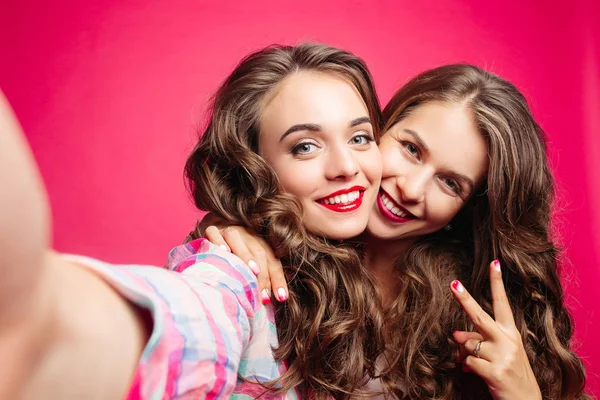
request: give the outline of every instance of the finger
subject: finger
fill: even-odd
[[[492,342],[478,339],[469,339],[464,343],[463,347],[468,356],[472,356],[478,358],[484,359],[488,361],[491,361],[490,357],[494,352],[492,348],[493,344]]]
[[[231,251],[224,238],[219,230],[216,226],[209,226],[204,232],[204,237],[211,242],[216,245],[220,247],[224,250],[229,252]]]
[[[242,232],[242,237],[249,249],[253,256],[253,260],[259,265],[260,265],[260,269],[257,275],[259,290],[262,295],[265,291],[270,295],[272,291],[269,269],[266,267],[268,263],[265,251],[260,244],[254,237],[245,235]]]
[[[266,288],[272,291],[275,298],[281,302],[286,301],[289,297],[288,287],[286,281],[281,262],[276,257],[270,245],[262,238],[247,232],[244,228],[239,228],[240,233],[249,245],[252,252],[259,252],[266,258],[265,264],[261,264],[261,271],[258,276],[260,289]],[[264,279],[270,280],[270,284],[264,283]]]
[[[467,340],[471,339],[484,340],[484,338],[481,334],[477,332],[463,331],[455,331],[452,335],[456,343],[463,345]]]
[[[234,227],[229,229],[224,229],[221,233],[226,242],[231,249],[231,251],[243,261],[245,262],[255,275],[258,275],[260,271],[260,268],[246,244],[239,233]]]
[[[457,363],[461,363],[470,353],[464,346],[465,342],[470,339],[479,340],[484,340],[483,336],[476,332],[454,331],[453,335],[454,341],[460,345],[458,353],[456,360]]]
[[[481,307],[473,298],[459,281],[456,280],[451,283],[451,290],[457,300],[477,329],[486,339],[492,339],[496,338],[500,335],[499,328],[495,322]]]
[[[461,367],[463,372],[468,373],[473,373],[475,372],[463,362]]]
[[[464,372],[471,372],[476,374],[483,378],[487,382],[491,378],[492,374],[492,364],[484,359],[473,356],[468,356],[463,362],[462,367]]]
[[[289,297],[288,287],[282,265],[280,261],[276,258],[267,256],[267,269],[268,269],[272,287],[276,294],[277,299],[282,302],[286,301]]]
[[[468,356],[472,355],[464,346],[460,346],[459,348],[459,352],[457,357],[456,360],[457,363],[463,363],[464,361]]]
[[[199,233],[203,236],[208,226],[216,226],[222,228],[230,224],[227,221],[211,213],[207,213],[197,224],[196,227]]]
[[[494,260],[490,265],[490,281],[493,304],[494,315],[496,322],[505,327],[516,327],[512,310],[507,296],[502,278],[500,263],[498,260]]]

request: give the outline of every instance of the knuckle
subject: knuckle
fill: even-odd
[[[232,237],[236,235],[239,235],[239,233],[236,227],[231,226],[229,227],[228,227],[222,231],[221,230],[221,234],[225,237]]]
[[[478,327],[482,325],[484,321],[484,312],[481,310],[477,310],[474,314],[472,320],[473,323]]]
[[[270,292],[271,288],[271,282],[268,278],[268,275],[263,276],[265,277],[259,278],[259,283],[262,288],[265,288],[269,290]]]
[[[473,360],[474,360],[473,356],[469,355],[468,354],[464,360],[463,359],[463,364],[467,366],[468,367],[472,367],[473,365]]]
[[[251,251],[255,256],[256,257],[262,259],[266,259],[266,253],[262,247],[260,246],[252,246]]]
[[[207,236],[211,236],[213,237],[218,234],[219,234],[219,231],[217,227],[213,226],[210,226],[206,228],[204,233],[206,237]]]
[[[474,340],[473,339],[469,339],[465,342],[464,346],[465,350],[469,352],[469,353],[472,352],[475,347],[476,344]]]
[[[272,279],[278,282],[279,283],[286,285],[287,283],[285,276],[283,272],[280,268],[280,266],[276,265],[271,271]]]

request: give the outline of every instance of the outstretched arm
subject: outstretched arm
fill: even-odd
[[[89,360],[94,359],[98,379],[120,377],[111,381],[117,385],[117,398],[126,389],[144,343],[144,327],[135,309],[99,278],[83,268],[70,263],[49,249],[50,235],[50,209],[43,183],[22,131],[6,99],[0,91],[0,364],[7,366],[0,375],[0,399],[39,398],[40,393],[46,393],[48,397],[72,397],[83,386],[91,387],[85,381]],[[113,368],[108,366],[118,355],[123,367]],[[93,395],[111,395],[105,391],[96,394],[92,387],[87,398],[98,398]],[[102,326],[115,326],[113,330],[102,330]],[[117,349],[124,339],[125,344],[117,355]],[[95,346],[89,346],[92,339]]]
[[[0,277],[0,327],[6,327],[26,317],[35,303],[42,278],[43,261],[49,240],[49,207],[40,177],[20,127],[6,99],[0,91]]]

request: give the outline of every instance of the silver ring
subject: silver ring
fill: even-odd
[[[479,353],[481,346],[481,345],[484,341],[485,340],[480,340],[475,347],[475,349],[473,351],[473,355],[477,357],[477,358],[481,358],[479,354]]]

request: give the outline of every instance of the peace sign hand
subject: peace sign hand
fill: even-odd
[[[487,384],[491,394],[495,400],[536,399],[542,399],[541,392],[532,370],[519,332],[516,326],[507,296],[505,291],[500,268],[500,263],[496,260],[490,264],[490,280],[495,320],[482,309],[460,282],[455,280],[451,284],[451,290],[458,302],[476,327],[477,332],[465,332],[457,331],[453,333],[454,340],[461,346],[461,355],[459,361],[464,357],[463,368],[482,377]]]

